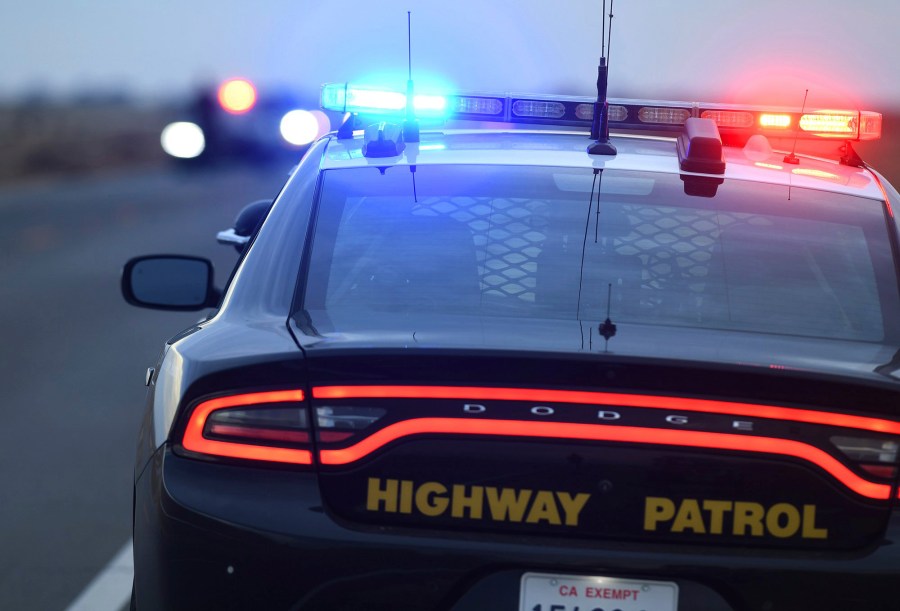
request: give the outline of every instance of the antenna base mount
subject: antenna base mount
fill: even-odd
[[[587,151],[588,155],[605,155],[614,156],[618,153],[616,148],[608,139],[603,141],[599,140],[588,146]]]

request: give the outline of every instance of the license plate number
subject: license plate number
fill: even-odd
[[[521,578],[520,602],[519,611],[677,611],[678,587],[676,583],[623,579],[618,578],[527,573]]]

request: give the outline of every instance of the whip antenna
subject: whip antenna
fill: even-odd
[[[601,50],[601,61],[605,61],[606,57],[606,0],[603,0],[603,9],[601,17],[602,27]]]
[[[408,73],[408,80],[410,81],[412,80],[411,61],[411,11],[408,11]]]
[[[607,45],[606,51],[607,65],[611,57],[611,42],[612,30],[613,8],[614,0],[611,0],[610,3],[609,24],[609,36],[607,40],[606,39]],[[605,0],[604,1],[604,14],[605,12]]]
[[[795,154],[796,146],[799,135],[800,126],[798,125],[796,131],[791,153],[783,158],[783,162],[791,164],[799,164],[799,158]],[[802,117],[806,106],[809,90],[806,89],[800,115]]]
[[[411,11],[407,11],[408,19],[408,26],[407,30],[408,36],[408,75],[406,101],[406,118],[403,128],[403,137],[406,142],[420,142],[420,135],[419,124],[415,117],[414,100],[414,85],[412,77],[411,62]]]
[[[588,146],[587,151],[589,155],[616,155],[617,151],[614,145],[609,141],[609,126],[607,94],[608,86],[608,60],[609,50],[608,45],[611,41],[611,27],[613,15],[613,6],[614,0],[610,1],[610,12],[608,16],[610,32],[609,41],[606,36],[606,0],[603,1],[603,24],[601,46],[601,56],[599,62],[597,76],[597,100],[593,106],[593,114],[590,137],[596,142]]]

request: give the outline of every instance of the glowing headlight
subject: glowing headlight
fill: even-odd
[[[280,132],[285,141],[293,145],[300,146],[308,144],[317,138],[319,131],[319,123],[316,118],[311,112],[304,110],[293,110],[284,115],[280,123]]]
[[[171,156],[184,159],[196,158],[205,150],[205,140],[203,131],[198,125],[188,122],[176,122],[168,125],[162,130],[160,139],[163,150]]]

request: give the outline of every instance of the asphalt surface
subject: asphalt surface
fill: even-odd
[[[199,314],[157,312],[127,306],[119,295],[120,268],[129,257],[152,253],[185,253],[213,258],[221,286],[238,256],[234,250],[215,243],[215,231],[228,227],[244,203],[276,195],[287,175],[288,163],[264,168],[232,167],[189,172],[163,170],[88,179],[68,179],[0,189],[0,567],[0,609],[33,610],[65,609],[131,537],[131,486],[135,441],[145,394],[144,377],[166,339],[199,318]]]

